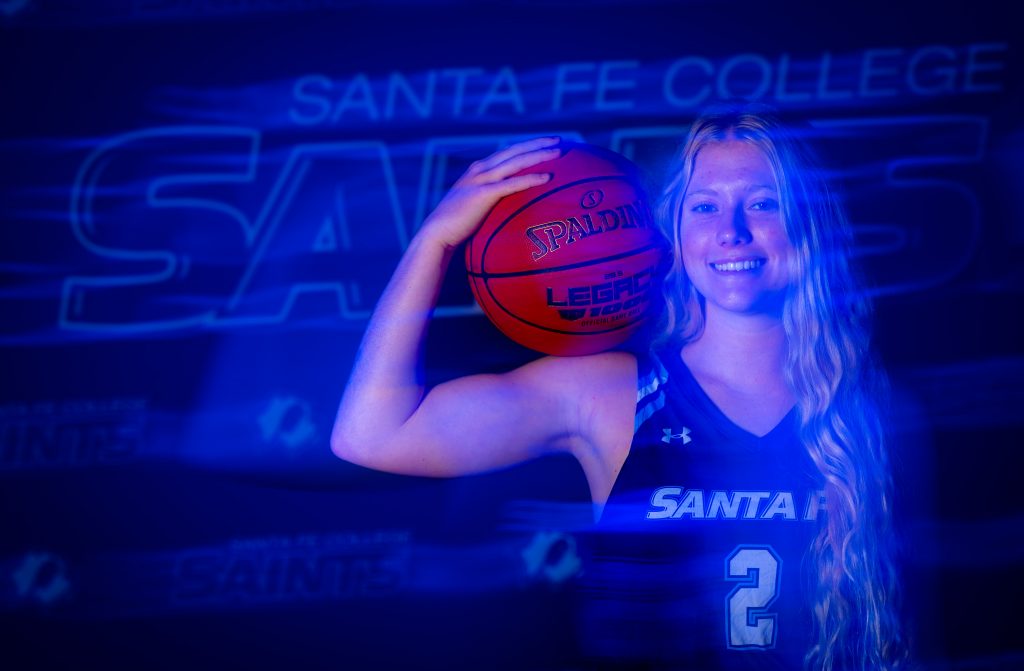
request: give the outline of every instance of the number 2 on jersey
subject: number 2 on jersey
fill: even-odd
[[[754,546],[740,545],[726,559],[726,580],[738,583],[726,597],[726,630],[727,646],[732,649],[774,648],[776,640],[776,614],[767,611],[779,593],[781,576],[779,569],[782,561],[770,546]]]

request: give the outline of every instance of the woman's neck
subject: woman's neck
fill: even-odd
[[[698,339],[684,346],[682,356],[688,367],[697,374],[712,378],[738,391],[755,392],[784,384],[787,353],[787,340],[781,318],[764,315],[741,315],[711,309],[706,316],[703,332]]]

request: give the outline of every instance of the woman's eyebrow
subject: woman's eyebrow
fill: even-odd
[[[718,192],[711,188],[703,187],[705,188],[696,189],[691,191],[687,191],[685,198],[689,198],[692,196],[702,195],[713,196],[717,196]],[[766,190],[774,192],[777,192],[777,188],[773,185],[767,184],[753,184],[746,187],[746,192],[751,192],[761,190]]]

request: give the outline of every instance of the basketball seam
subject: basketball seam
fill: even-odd
[[[496,327],[500,331],[504,333],[501,328],[497,326],[497,321],[485,301],[480,300],[475,294],[479,291],[475,285],[475,281],[471,283],[471,288],[474,294],[474,297],[477,303],[483,311],[492,325]],[[486,291],[494,298],[490,291],[487,287],[485,278],[482,282]],[[493,303],[498,304],[495,299]],[[477,279],[474,275],[474,280]],[[506,334],[507,337],[510,337]]]
[[[543,274],[586,267],[594,264],[617,260],[638,254],[660,247],[660,243],[654,242],[643,247],[613,255],[566,265],[548,268],[522,271],[512,271],[500,273],[494,273],[467,271],[470,276],[486,279],[519,277]]]

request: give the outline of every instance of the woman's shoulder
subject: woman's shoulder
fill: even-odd
[[[595,391],[623,385],[631,387],[635,385],[639,368],[650,365],[645,362],[646,355],[627,351],[616,350],[581,356],[545,356],[526,365],[519,369],[520,374],[529,376],[536,384],[562,389],[588,389]]]
[[[586,475],[594,502],[603,504],[628,453],[633,434],[640,355],[627,351],[610,351],[597,354],[573,357],[546,357],[536,362],[535,374],[541,376],[547,389],[555,392],[561,413],[568,419],[569,433],[574,437],[569,443],[569,450],[578,460]]]
[[[566,357],[546,356],[525,365],[513,372],[518,382],[535,393],[545,397],[555,406],[552,410],[575,418],[581,433],[591,433],[592,424],[603,424],[602,419],[628,414],[631,418],[635,402],[639,367],[637,354],[626,351],[610,351],[589,355]]]

